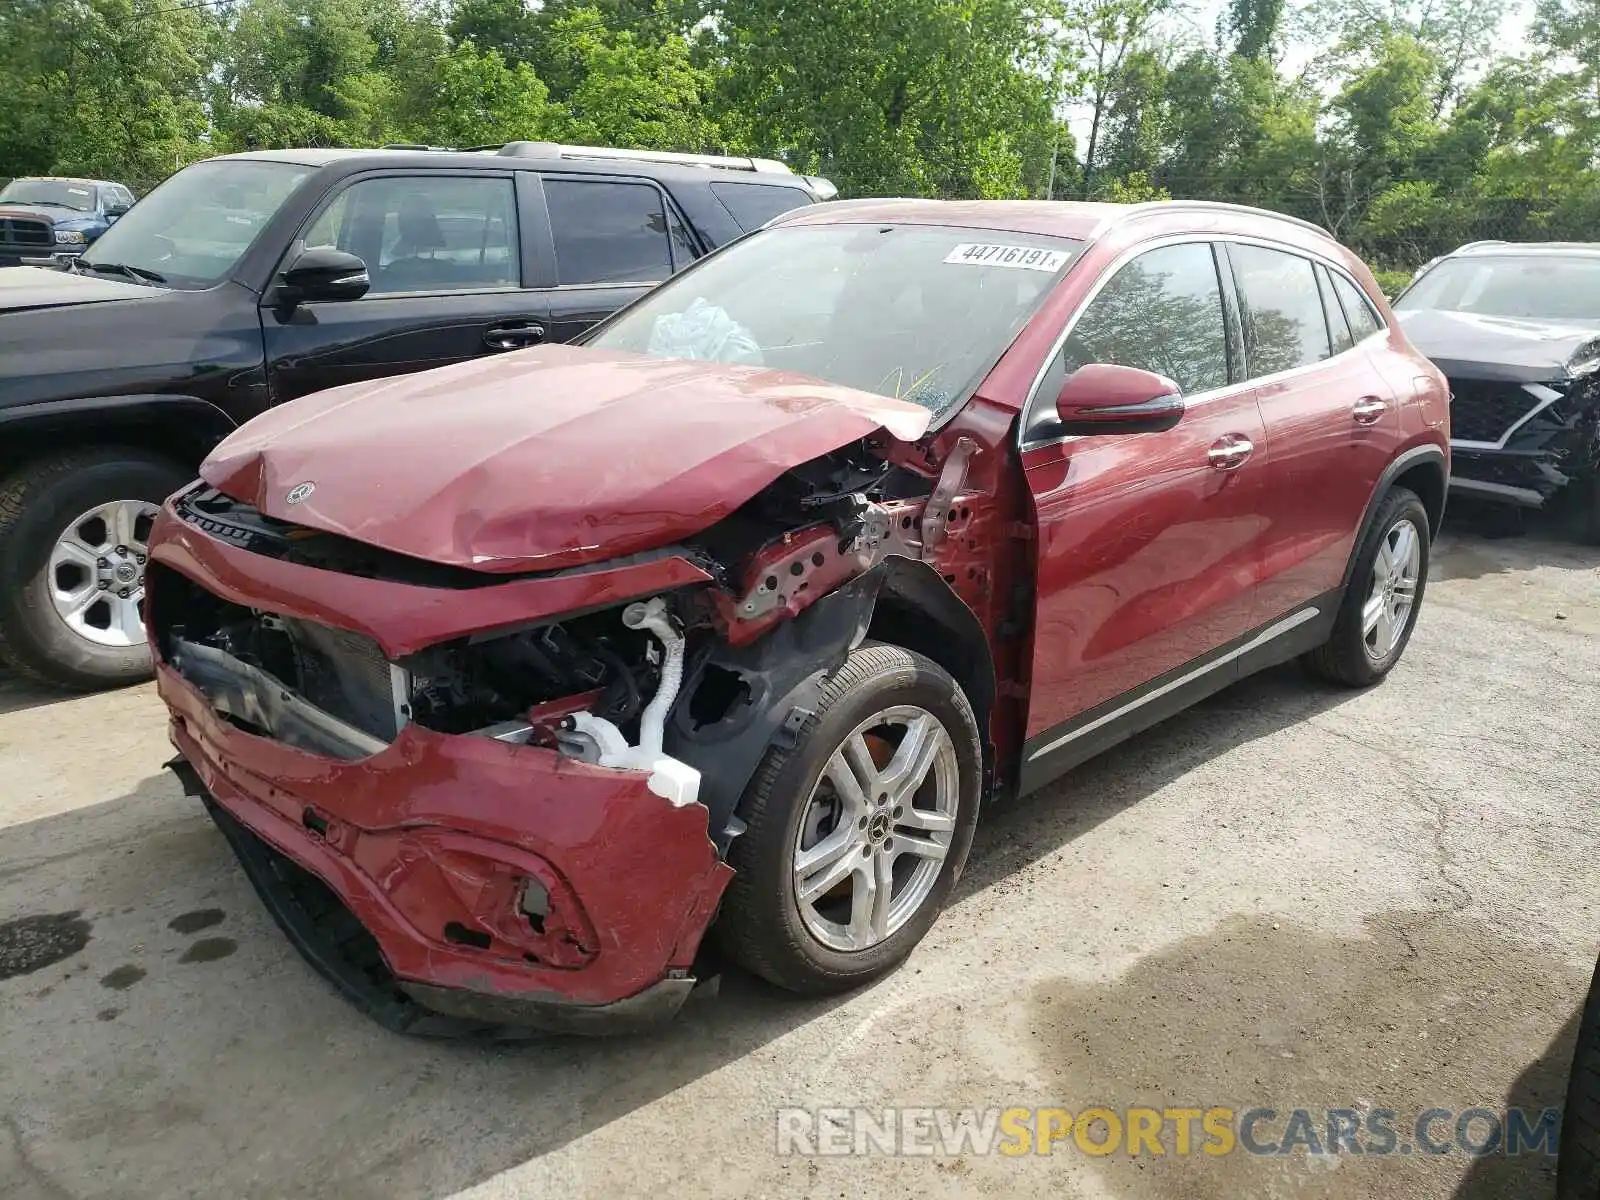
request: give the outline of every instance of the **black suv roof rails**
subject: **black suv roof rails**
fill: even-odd
[[[838,196],[838,188],[825,177],[814,175],[798,175],[786,164],[777,160],[759,157],[700,154],[565,144],[546,141],[523,141],[450,148],[415,144],[388,144],[382,149],[491,154],[514,157],[560,159],[586,159],[647,162],[787,176],[800,179],[819,199],[828,200]]]

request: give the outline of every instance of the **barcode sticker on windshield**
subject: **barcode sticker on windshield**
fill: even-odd
[[[1016,245],[962,243],[956,245],[943,261],[949,263],[1008,267],[1053,272],[1059,270],[1070,258],[1068,251]]]

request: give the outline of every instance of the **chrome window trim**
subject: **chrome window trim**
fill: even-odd
[[[1110,281],[1130,262],[1149,251],[1175,245],[1200,243],[1209,245],[1224,242],[1257,246],[1295,255],[1320,264],[1344,277],[1365,298],[1365,291],[1343,266],[1325,256],[1292,244],[1263,237],[1230,233],[1188,232],[1168,235],[1138,243],[1118,255],[1091,288],[1053,342],[1032,382],[1021,410],[1017,436],[1019,452],[1060,444],[1090,435],[1066,435],[1028,440],[1026,434],[1037,404],[1039,388],[1080,318]],[[1368,304],[1380,327],[1344,350],[1325,359],[1259,377],[1252,377],[1184,397],[1186,406],[1202,404],[1247,387],[1261,387],[1285,380],[1335,361],[1390,333],[1390,327],[1368,298]],[[1226,287],[1219,274],[1219,288]]]

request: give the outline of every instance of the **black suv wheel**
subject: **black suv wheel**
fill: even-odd
[[[191,473],[172,462],[134,449],[108,448],[72,452],[30,463],[0,485],[0,657],[23,674],[43,682],[81,691],[124,685],[149,677],[150,665],[141,614],[146,553],[150,529],[163,500],[188,480]]]

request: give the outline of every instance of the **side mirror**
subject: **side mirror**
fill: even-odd
[[[371,282],[366,266],[359,257],[332,247],[323,246],[306,249],[282,272],[282,284],[279,290],[280,298],[287,303],[360,299],[369,290]]]
[[[104,213],[110,220],[114,220],[128,212],[130,206],[119,201],[112,201],[104,206]]]
[[[1128,366],[1095,363],[1082,366],[1067,377],[1056,400],[1057,434],[1082,434],[1152,432],[1173,428],[1182,417],[1186,406],[1178,384],[1163,375]]]

